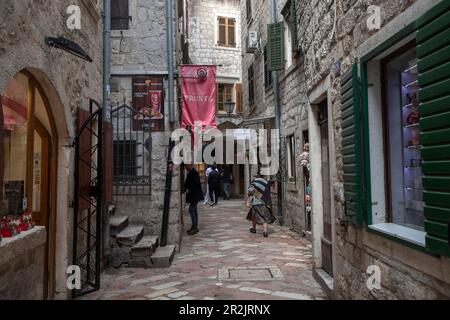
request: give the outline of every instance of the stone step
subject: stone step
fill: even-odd
[[[116,239],[119,246],[122,246],[131,247],[141,240],[144,234],[144,230],[143,226],[128,226],[122,231],[118,234],[117,235]]]
[[[112,248],[111,253],[108,258],[108,263],[113,266],[113,267],[118,268],[129,263],[130,259],[130,248],[128,247],[123,247],[119,248],[115,247],[117,248]]]
[[[137,243],[131,248],[131,258],[146,256],[151,256],[155,251],[159,244],[159,237],[157,236],[145,236]]]
[[[128,216],[115,216],[110,218],[110,235],[113,237],[115,237],[127,227],[129,223],[129,219]]]
[[[152,268],[166,268],[170,267],[174,257],[175,253],[175,245],[169,245],[165,247],[160,247],[156,249],[156,251],[152,254],[151,258],[151,262]]]

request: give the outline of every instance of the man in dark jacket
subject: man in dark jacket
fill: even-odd
[[[230,200],[231,198],[231,191],[230,187],[232,182],[232,175],[230,166],[226,165],[222,173],[222,178],[224,194],[224,200]]]
[[[184,186],[186,193],[186,202],[190,204],[189,207],[189,212],[191,216],[192,224],[192,228],[186,232],[190,235],[192,235],[199,233],[198,224],[198,213],[197,208],[198,202],[203,201],[203,193],[199,174],[192,165],[186,165],[187,173],[188,171],[186,178]]]
[[[220,174],[217,168],[214,164],[210,173],[208,176],[208,183],[210,192],[211,206],[217,205],[218,201],[220,185]]]

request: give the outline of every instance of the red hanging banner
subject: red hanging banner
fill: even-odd
[[[205,131],[207,127],[217,128],[216,121],[216,74],[217,70],[216,66],[186,65],[181,66],[182,86],[183,103],[182,106],[182,127],[185,128],[189,125],[193,131],[196,122],[202,122],[202,131]]]

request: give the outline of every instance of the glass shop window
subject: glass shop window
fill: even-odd
[[[386,90],[386,125],[387,139],[386,144],[388,157],[387,162],[388,172],[387,176],[389,181],[388,188],[388,205],[390,209],[392,223],[423,230],[424,222],[423,188],[422,183],[420,130],[419,119],[418,78],[417,61],[414,47],[385,61],[384,63]]]
[[[369,118],[368,122],[370,154],[370,169],[372,225],[375,229],[379,228],[383,231],[392,232],[414,242],[423,244],[424,238],[424,211],[422,177],[421,143],[420,138],[418,86],[418,73],[415,40],[402,46],[398,45],[370,61],[366,63],[367,71],[367,97],[368,103],[367,110]]]
[[[27,206],[26,201],[27,163],[27,132],[28,102],[28,78],[22,74],[18,74],[15,78],[10,81],[2,97],[3,119],[4,130],[3,133],[3,147],[4,167],[2,207],[1,214],[6,215],[17,216],[25,212]]]

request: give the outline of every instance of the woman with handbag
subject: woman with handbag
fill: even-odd
[[[259,177],[252,181],[248,190],[247,207],[250,208],[246,219],[252,222],[252,227],[250,230],[251,233],[256,233],[256,225],[263,225],[264,237],[268,237],[268,225],[274,223],[276,219],[272,212],[272,204],[270,192],[270,186],[268,182],[264,179]]]

